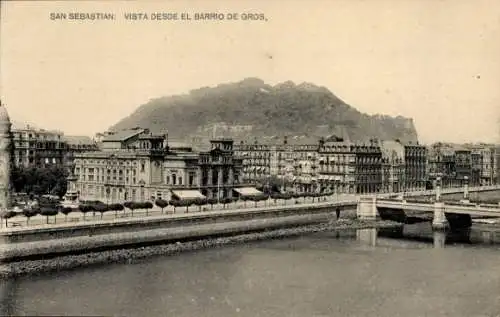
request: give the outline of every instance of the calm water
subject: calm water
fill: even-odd
[[[151,259],[128,265],[113,265],[83,269],[30,279],[24,278],[2,285],[5,296],[2,305],[13,315],[96,315],[147,316],[341,316],[500,316],[500,243],[500,234],[475,228],[469,233],[446,237],[432,232],[428,223],[406,226],[403,230],[378,232],[374,230],[313,234],[305,237],[262,242],[182,254],[177,256]]]

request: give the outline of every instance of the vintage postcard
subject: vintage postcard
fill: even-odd
[[[175,0],[169,1],[1,1],[0,6],[0,274],[0,315],[155,316],[500,316],[500,272],[497,268],[500,231],[500,2],[496,0],[294,0],[280,1]]]

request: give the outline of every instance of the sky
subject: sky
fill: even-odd
[[[59,129],[70,135],[91,135],[103,131],[151,99],[167,95],[185,93],[192,89],[241,80],[248,77],[258,77],[271,84],[292,80],[296,83],[309,82],[326,87],[346,102],[361,111],[370,114],[400,115],[413,118],[421,142],[447,141],[454,142],[500,142],[500,0],[289,0],[187,1],[144,2],[94,1],[51,2],[1,1],[0,40],[0,91],[2,100],[14,120],[27,121],[48,129]],[[51,13],[71,13],[107,12],[114,14],[115,20],[102,21],[51,19]],[[195,20],[194,13],[238,13],[239,19],[230,21]],[[151,21],[151,13],[190,13],[192,20]],[[126,21],[124,15],[131,12],[148,13],[149,20]],[[266,21],[242,20],[246,13],[265,15]]]

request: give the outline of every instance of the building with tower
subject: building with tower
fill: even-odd
[[[233,196],[233,190],[244,186],[241,181],[241,161],[233,156],[233,141],[225,139],[211,140],[210,149],[203,152],[197,152],[189,145],[177,142],[169,142],[166,135],[153,134],[147,129],[135,128],[120,131],[107,133],[102,139],[100,149],[95,151],[87,151],[74,154],[74,164],[68,182],[68,190],[66,197],[70,200],[98,200],[108,203],[112,203],[128,201],[153,201],[157,199],[212,198],[228,198]]]

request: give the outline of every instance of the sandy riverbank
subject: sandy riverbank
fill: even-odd
[[[352,229],[397,227],[402,225],[394,222],[380,220],[374,221],[364,221],[352,219],[343,219],[329,224],[309,225],[292,228],[269,230],[226,237],[197,240],[142,247],[134,249],[122,249],[76,255],[61,256],[49,259],[29,261],[14,262],[1,265],[0,272],[0,278],[11,278],[24,275],[31,275],[57,271],[73,269],[95,265],[111,263],[129,263],[134,260],[157,256],[172,255],[181,252],[187,252],[201,249],[268,239],[276,239],[301,235],[302,234],[325,231]]]

